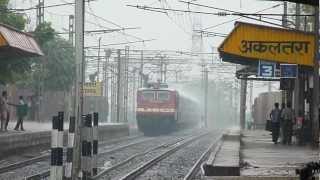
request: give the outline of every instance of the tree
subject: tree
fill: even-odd
[[[26,20],[23,15],[15,13],[9,10],[8,10],[7,6],[8,7],[9,0],[0,0],[0,12],[1,10],[0,17],[0,23],[6,24],[14,27],[18,29],[18,30],[22,30],[25,28]]]
[[[32,61],[30,61],[26,58],[2,58],[4,59],[0,59],[0,84],[5,84],[14,82],[24,75],[27,72],[31,70],[31,67]],[[0,23],[6,24],[18,29],[18,30],[22,30],[26,27],[25,26],[26,21],[23,15],[17,14],[10,12],[7,8],[9,0],[0,0]]]
[[[69,91],[73,82],[75,75],[75,61],[73,49],[69,42],[58,36],[53,28],[49,22],[43,22],[45,23],[38,25],[33,34],[35,38],[39,43],[44,54],[44,56],[42,57],[31,58],[32,65],[29,73],[24,73],[24,79],[21,79],[18,84],[24,87],[31,87],[38,95],[39,86],[46,90],[57,91]]]

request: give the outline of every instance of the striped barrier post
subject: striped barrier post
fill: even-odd
[[[81,160],[82,176],[82,180],[90,180],[90,179],[92,175],[92,137],[91,139],[92,133],[92,114],[87,114],[89,115],[85,115],[84,121],[83,125],[84,124],[82,132],[82,155]]]
[[[50,179],[53,180],[62,180],[63,178],[63,125],[64,113],[59,111],[58,116],[53,117],[52,125],[53,125],[51,137],[51,160]]]
[[[93,158],[92,156],[93,162],[93,166],[92,173],[93,171],[93,176],[97,175],[98,171],[98,165],[97,161],[98,151],[98,123],[99,117],[98,112],[94,112],[93,115],[93,138],[92,136],[93,140]]]
[[[72,169],[73,151],[74,140],[75,126],[75,117],[71,116],[69,122],[69,130],[68,135],[67,150],[66,165],[65,163],[64,179],[66,180],[71,180],[72,178]]]

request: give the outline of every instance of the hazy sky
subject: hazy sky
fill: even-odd
[[[168,7],[176,9],[188,10],[188,6],[176,0],[97,0],[86,4],[86,9],[88,13],[86,15],[86,30],[113,28],[120,28],[116,25],[123,27],[138,27],[141,29],[125,31],[129,34],[145,40],[152,39],[156,40],[144,43],[130,44],[130,49],[158,49],[175,50],[190,51],[192,46],[192,23],[196,17],[203,28],[219,24],[239,17],[233,16],[222,17],[211,15],[199,15],[195,16],[189,13],[180,13],[168,12],[168,15],[159,13],[141,10],[126,6],[129,5],[145,5],[155,7]],[[263,9],[269,8],[280,3],[276,2],[253,0],[197,0],[196,3],[237,11],[249,13],[254,13]],[[68,16],[74,12],[74,5],[65,6],[45,9],[45,20],[51,22],[56,30],[60,32],[65,32],[68,28]],[[97,45],[99,37],[102,37],[102,44],[119,43],[130,41],[137,41],[138,39],[131,36],[126,36],[120,33],[112,33],[104,35],[86,35],[86,45]],[[204,37],[203,42],[204,45],[203,52],[211,52],[222,42],[223,38],[219,37]],[[34,7],[39,0],[11,0],[11,6],[18,8]],[[233,29],[234,21],[207,30],[219,33],[228,33]],[[36,14],[34,10],[26,12],[30,22],[29,29],[34,28]],[[50,5],[71,2],[71,0],[45,0],[45,6]],[[220,12],[213,9],[196,7],[189,5],[190,10],[194,10],[208,12]],[[278,6],[262,13],[282,13],[283,5]],[[266,90],[261,83],[254,83],[258,87],[255,95],[260,92],[262,87],[262,91]],[[242,18],[240,21],[259,23],[259,22]],[[212,74],[211,78],[221,77],[221,74]],[[124,44],[120,46],[112,46],[112,48],[123,48]],[[93,13],[101,18],[95,17],[91,15]],[[281,22],[275,20],[274,22],[281,24]],[[274,17],[280,20],[281,17]]]
[[[128,7],[125,5],[146,5],[156,7],[170,7],[176,9],[180,9],[187,10],[189,6],[176,0],[97,0],[88,4],[86,10],[97,15],[124,27],[139,27],[142,29],[125,31],[143,39],[157,39],[154,41],[145,43],[145,48],[151,49],[190,50],[191,46],[191,34],[193,15],[189,13],[169,12],[168,16],[164,14],[142,10],[135,8]],[[272,6],[281,3],[277,2],[268,2],[256,0],[198,0],[197,3],[237,11],[252,13]],[[63,31],[62,28],[68,29],[68,15],[73,13],[75,7],[71,6],[61,6],[63,7],[49,8],[45,8],[45,19],[52,22],[54,27],[59,31]],[[103,27],[114,28],[118,28],[102,19],[96,18],[89,14],[86,14],[86,29],[103,29]],[[201,20],[203,28],[218,24],[227,20],[231,20],[238,17],[236,16],[220,17],[212,15],[198,15]],[[126,38],[118,33],[107,34],[102,36],[103,43],[118,42],[125,42]],[[205,52],[211,52],[210,46],[217,47],[223,39],[218,36],[213,38],[204,38]],[[35,6],[38,0],[12,0],[12,6],[25,7]],[[207,30],[222,33],[227,33],[231,31],[234,23],[232,22]],[[59,4],[73,1],[67,0],[45,0],[45,5]],[[209,12],[220,12],[216,10],[205,8],[200,8],[190,5],[190,10],[195,10]],[[87,38],[87,43],[97,43],[98,38],[102,35],[96,35]],[[280,6],[262,13],[280,13],[284,7]],[[35,10],[28,12],[33,26],[35,21]],[[245,21],[258,23],[260,22],[252,21],[243,18],[241,21]],[[127,37],[128,41],[135,41],[135,38]],[[142,42],[134,46],[143,47]],[[279,16],[275,18],[281,19]]]

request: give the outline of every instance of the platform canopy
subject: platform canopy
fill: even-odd
[[[290,2],[295,3],[305,4],[315,6],[319,6],[319,1],[317,0],[268,0],[271,1],[286,1]]]
[[[223,61],[246,65],[257,65],[261,60],[276,63],[281,63],[296,64],[309,67],[313,66],[314,52],[315,48],[314,47],[315,37],[313,33],[308,33],[300,31],[261,25],[241,22],[236,22],[235,27],[223,42],[218,49],[220,55]]]
[[[24,32],[22,32],[10,26],[4,24],[0,24],[0,61],[4,58],[11,58],[26,57],[43,56],[43,53],[35,40],[32,35]]]

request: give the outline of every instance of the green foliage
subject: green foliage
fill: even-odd
[[[7,59],[1,59],[0,62],[0,84],[14,83],[16,81],[24,79],[24,77],[31,69],[31,65],[33,62],[33,60],[27,58],[23,58],[15,59],[9,58]]]
[[[21,78],[26,72],[30,71],[31,67],[32,61],[29,60],[25,58],[20,58],[16,59],[12,58],[2,58],[0,61],[0,84],[12,83]],[[16,14],[12,12],[10,12],[7,8],[9,0],[0,0],[0,23],[1,23],[12,26],[19,30],[24,30],[26,21],[22,14]]]
[[[55,91],[66,91],[70,90],[71,86],[75,77],[75,61],[73,49],[69,43],[65,40],[59,37],[57,37],[47,42],[42,46],[42,50],[46,56],[37,58],[33,58],[36,63],[33,65],[31,73],[25,79],[18,84],[21,86],[30,87],[35,90],[36,93],[39,89],[40,85],[44,91],[48,90]]]
[[[23,15],[14,13],[15,12],[10,12],[7,8],[9,0],[0,0],[0,12],[1,10],[0,17],[0,23],[6,24],[14,27],[18,29],[19,30],[23,30],[25,28],[26,20]]]
[[[33,34],[34,34],[35,37],[37,41],[41,46],[45,44],[47,42],[54,40],[55,36],[55,31],[52,27],[50,22],[44,22],[44,23],[37,26]]]
[[[45,59],[43,66],[42,76],[45,89],[54,90],[68,91],[71,87],[73,83],[75,76],[75,61],[73,49],[69,43],[65,40],[61,38],[56,38],[44,44],[43,49],[44,53],[46,54]]]

